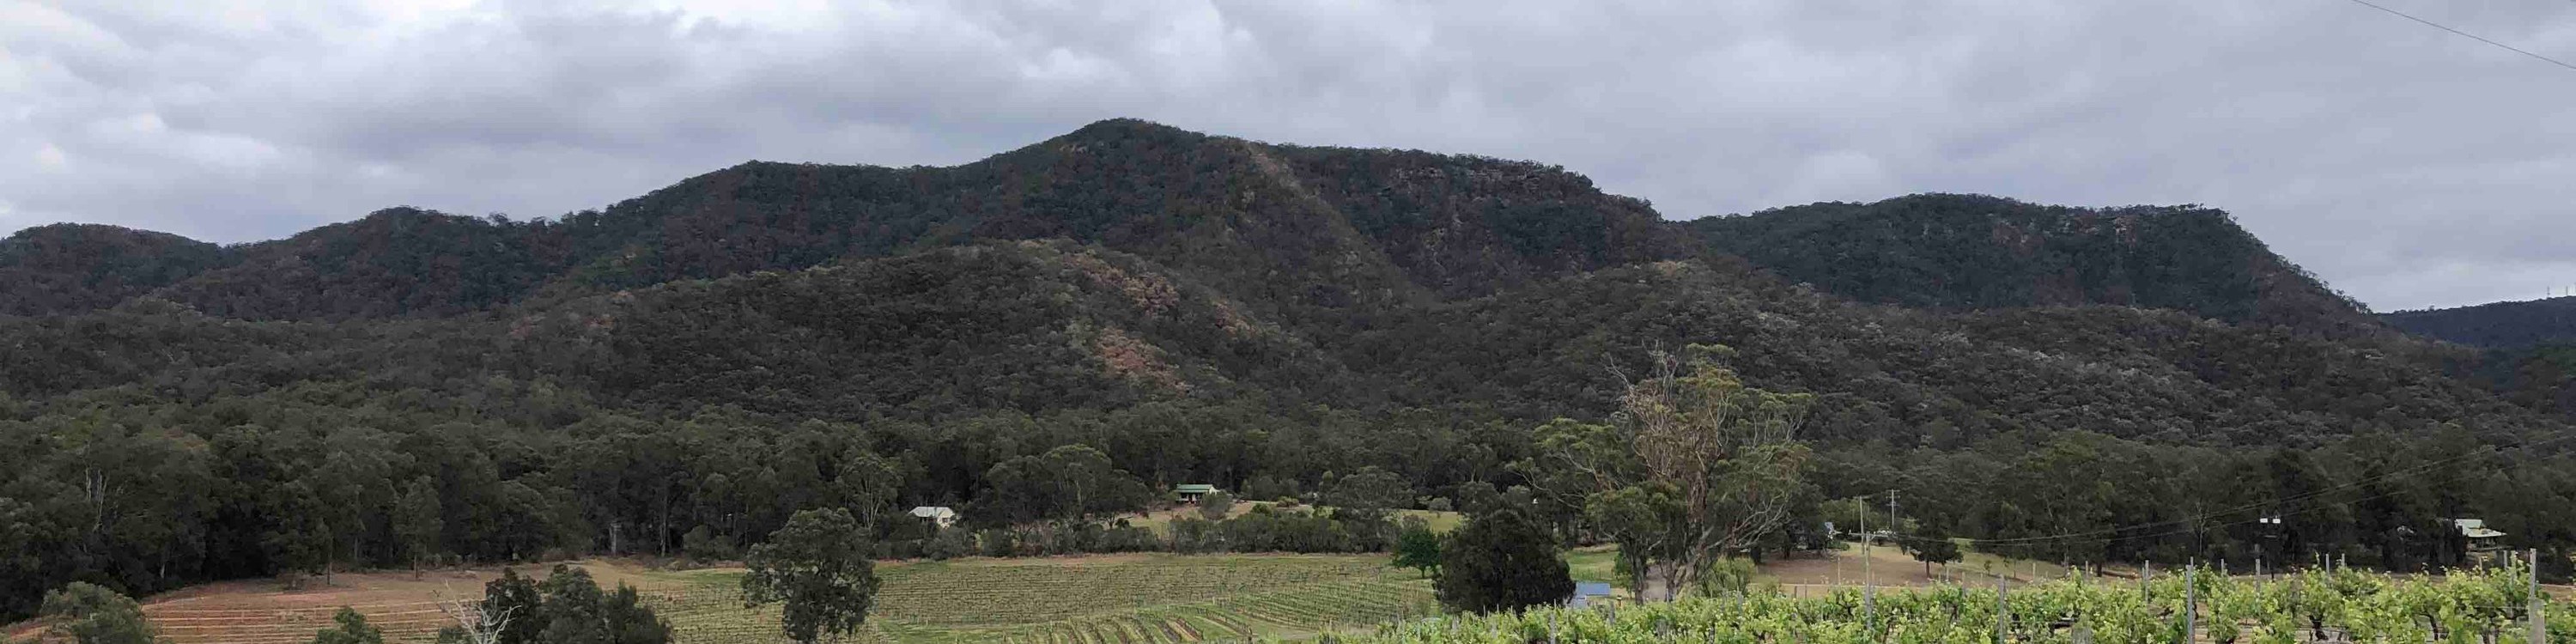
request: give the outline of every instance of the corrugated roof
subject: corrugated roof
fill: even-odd
[[[1175,487],[1175,492],[1184,494],[1193,493],[1204,494],[1217,492],[1217,488],[1210,484],[1182,484]]]
[[[2455,525],[2463,536],[2470,538],[2491,538],[2504,536],[2506,533],[2487,528],[2482,519],[2463,518],[2453,520]]]

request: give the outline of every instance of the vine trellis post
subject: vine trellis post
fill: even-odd
[[[2541,591],[2538,578],[2538,552],[2535,548],[2528,551],[2526,559],[2529,570],[2528,624],[2529,628],[2528,642],[2532,644],[2545,644],[2549,642],[2544,611],[2546,604],[2546,597]]]
[[[2181,644],[2191,644],[2196,641],[2196,618],[2197,608],[2196,577],[2197,569],[2196,565],[2187,566],[2185,575],[2186,594],[2182,625]]]
[[[2010,619],[2007,597],[2008,590],[2003,573],[1998,572],[1996,578],[1997,601],[1996,608],[1996,644],[2009,644],[2008,640]]]

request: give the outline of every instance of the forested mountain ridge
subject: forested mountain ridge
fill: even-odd
[[[1205,135],[1139,121],[1113,119],[1031,146],[953,168],[889,168],[753,163],[706,175],[600,213],[567,219],[579,228],[632,229],[634,242],[585,266],[583,280],[623,286],[764,269],[797,268],[840,256],[876,256],[975,240],[1067,238],[1123,251],[1253,289],[1279,289],[1259,299],[1326,307],[1482,294],[1527,281],[1685,252],[1665,235],[1659,217],[1639,201],[1601,193],[1581,176],[1533,163],[1413,152],[1304,148]],[[713,248],[700,240],[729,240],[735,247]]]
[[[240,265],[191,273],[158,295],[225,318],[315,320],[453,315],[517,301],[550,286],[569,295],[766,270],[796,270],[847,258],[873,258],[982,241],[1065,238],[1142,256],[1217,282],[1252,306],[1336,318],[1442,298],[1469,296],[1597,268],[1691,252],[1642,201],[1600,193],[1582,176],[1534,163],[1427,153],[1283,146],[1199,134],[1139,121],[1114,120],[977,162],[941,169],[752,162],[700,176],[638,198],[552,220],[484,220],[398,207],[282,240],[239,246]]]
[[[1713,344],[1749,385],[1815,397],[1802,432],[1820,454],[1807,483],[1811,502],[1904,489],[1917,518],[1964,537],[2025,538],[2189,518],[2191,509],[2290,504],[2306,547],[2397,567],[2442,561],[2412,527],[2436,517],[2482,515],[2530,548],[2576,543],[2576,464],[2550,441],[2576,432],[2558,399],[2480,386],[2483,356],[2387,332],[2209,209],[2065,209],[1954,194],[1802,207],[1730,220],[1677,223],[1555,166],[1463,156],[1264,144],[1119,119],[954,168],[747,163],[562,219],[465,218],[401,207],[281,240],[225,248],[106,227],[47,227],[0,241],[0,276],[0,299],[66,292],[47,284],[107,284],[0,317],[0,616],[24,613],[39,591],[79,578],[141,593],[206,579],[400,563],[424,554],[502,561],[607,550],[672,554],[688,543],[747,544],[809,506],[882,516],[912,504],[959,505],[980,528],[1032,515],[1019,487],[1058,447],[1087,446],[1146,488],[1201,481],[1265,498],[1323,494],[1351,473],[1384,470],[1413,498],[1470,499],[1521,485],[1533,426],[1560,417],[1599,419],[1654,349]],[[2254,539],[2220,525],[2022,548],[2051,558],[2236,557]],[[2317,489],[2368,490],[2369,511],[2318,501]],[[2362,473],[2431,471],[2453,478],[2392,483]],[[1856,264],[1837,268],[1779,254],[1801,248]]]
[[[102,225],[57,224],[24,229],[0,240],[0,315],[39,315],[100,309],[145,292],[239,260],[237,255],[222,247],[175,235]]]
[[[479,311],[520,299],[568,266],[563,237],[554,227],[454,216],[407,207],[381,210],[355,221],[325,226],[285,239],[236,247],[240,263],[211,270],[154,292],[154,296],[191,306],[210,315],[229,318],[323,320],[400,317],[434,317]]]
[[[2576,297],[2558,297],[2531,301],[2501,302],[2457,308],[2409,310],[2382,314],[2381,318],[2390,325],[2410,333],[2465,345],[2488,348],[2515,349],[2553,343],[2576,343]]]
[[[1982,195],[1920,194],[1865,204],[1831,202],[1769,210],[1744,216],[1708,217],[1686,225],[1713,247],[1742,256],[1789,279],[1862,301],[1955,310],[2082,304],[2106,304],[2180,310],[2227,322],[2278,325],[2341,335],[2374,332],[2378,326],[2365,308],[2278,256],[2221,210],[2190,206],[2098,208],[2047,206]]]

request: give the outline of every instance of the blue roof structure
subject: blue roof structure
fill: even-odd
[[[1572,597],[1568,599],[1566,605],[1572,608],[1587,608],[1595,598],[1607,598],[1612,596],[1614,591],[1613,587],[1610,583],[1578,582]]]

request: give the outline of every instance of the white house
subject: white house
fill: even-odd
[[[2489,528],[2482,519],[2463,518],[2453,520],[2454,525],[2467,542],[2468,550],[2472,552],[2487,552],[2501,549],[2500,538],[2506,534]]]
[[[956,521],[957,513],[951,508],[943,506],[919,506],[910,510],[910,514],[914,517],[931,521],[939,528],[945,528],[952,527]]]

